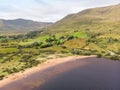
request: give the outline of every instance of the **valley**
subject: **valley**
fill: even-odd
[[[0,23],[3,22],[0,26],[0,80],[2,80],[5,78],[9,77],[9,75],[19,72],[24,72],[27,68],[31,68],[43,63],[49,60],[64,57],[72,56],[76,55],[81,56],[85,56],[96,55],[96,57],[101,58],[105,58],[115,60],[120,60],[120,16],[119,18],[120,5],[114,5],[112,6],[111,6],[99,8],[88,9],[75,14],[72,14],[67,16],[61,20],[53,24],[54,23],[42,23],[42,26],[40,23],[31,21],[25,21],[21,19],[10,21],[6,21],[7,23],[4,20],[0,21]],[[6,25],[1,26],[3,25],[2,24],[6,24]]]
[[[75,55],[97,55],[98,57],[102,57],[109,58],[115,60],[120,60],[119,53],[120,46],[120,42],[119,39],[110,37],[102,37],[105,35],[98,35],[94,36],[94,34],[87,34],[90,32],[78,31],[71,31],[71,33],[62,33],[50,35],[36,36],[32,37],[28,35],[28,37],[22,39],[16,36],[14,36],[10,38],[6,37],[6,40],[5,38],[1,38],[0,48],[0,70],[1,68],[0,75],[1,79],[2,79],[10,74],[15,73],[20,71],[24,71],[26,68],[30,68],[46,61],[50,59],[54,59],[55,58],[68,56]],[[54,55],[53,57],[49,57],[52,55]],[[41,60],[36,60],[39,58]],[[114,47],[116,48],[113,48]],[[112,52],[114,53],[111,53]]]

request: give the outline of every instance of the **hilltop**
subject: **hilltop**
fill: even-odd
[[[47,30],[53,33],[54,32],[66,32],[76,30],[80,31],[83,30],[88,30],[88,28],[91,32],[96,33],[101,32],[99,33],[104,33],[104,34],[109,32],[110,29],[114,34],[116,33],[120,33],[120,8],[120,4],[117,5],[114,5],[105,7],[101,7],[95,8],[87,9],[75,14],[72,14],[68,15],[61,20],[59,21],[47,28]]]
[[[53,23],[45,22],[38,22],[30,20],[22,19],[8,20],[0,19],[0,34],[10,34],[14,33],[12,34],[21,33],[25,33],[31,31],[35,31],[39,30],[44,27],[51,25]]]

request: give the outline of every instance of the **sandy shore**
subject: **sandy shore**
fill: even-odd
[[[40,72],[51,67],[64,63],[77,60],[78,59],[90,57],[96,57],[94,56],[71,56],[67,57],[61,58],[49,60],[45,62],[44,63],[32,68],[27,69],[23,72],[16,73],[11,75],[7,78],[4,79],[0,81],[0,88],[5,86],[18,80],[24,79],[25,78],[30,75],[31,75],[37,72]]]

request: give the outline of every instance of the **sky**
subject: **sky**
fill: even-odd
[[[15,19],[19,18],[28,19],[36,21],[47,22],[55,22],[61,19],[67,15],[70,14],[80,12],[80,11],[88,8],[101,7],[110,5],[119,4],[120,2],[120,0],[0,0],[0,19]]]

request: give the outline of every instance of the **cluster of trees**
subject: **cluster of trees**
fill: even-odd
[[[25,35],[27,38],[33,38],[40,35],[42,32],[43,31],[32,31],[28,33]]]
[[[77,55],[95,55],[99,52],[97,50],[93,50],[89,49],[90,50],[86,49],[82,49],[76,48],[78,49],[72,49],[72,54]]]
[[[34,59],[27,59],[29,60],[25,60],[21,61],[23,60],[20,61],[26,63],[25,64],[22,68],[23,69],[30,68],[34,66],[37,66],[39,63],[40,62]]]
[[[21,34],[8,36],[0,36],[0,40],[1,38],[0,42],[5,43],[6,43],[10,40],[18,40],[16,41],[22,40],[24,42],[29,38],[33,38],[40,35],[42,31],[32,31],[26,34]]]
[[[42,44],[41,43],[41,48],[44,48],[49,47],[55,45],[60,45],[64,44],[65,41],[68,41],[75,38],[75,37],[71,35],[65,36],[61,36],[60,38],[56,38],[56,37],[57,36],[54,35],[50,36],[50,37],[46,39],[46,43]]]
[[[108,53],[104,55],[103,56],[103,57],[113,60],[120,60],[120,55],[116,54],[110,55],[112,54]]]
[[[77,55],[97,55],[98,58],[104,57],[109,59],[116,60],[120,60],[120,55],[115,54],[113,55],[109,54],[111,53],[105,52],[99,52],[96,50],[92,50],[88,49],[90,50],[84,49],[73,49],[72,52],[72,54]]]
[[[23,55],[20,61],[21,62],[25,63],[24,67],[22,68],[27,68],[38,65],[39,63],[40,62],[34,59],[32,59],[32,55]]]
[[[70,35],[66,36],[62,36],[58,38],[54,35],[50,35],[49,38],[46,39],[45,42],[39,41],[41,42],[35,42],[29,45],[24,45],[20,47],[27,48],[34,48],[32,47],[39,48],[43,48],[50,47],[54,45],[60,45],[64,44],[65,41],[68,41],[75,38],[74,36]]]
[[[113,55],[109,57],[110,59],[115,60],[120,60],[120,56],[118,55]]]
[[[14,67],[15,68],[5,68],[3,72],[7,72],[9,74],[15,73],[20,71],[20,70]]]

